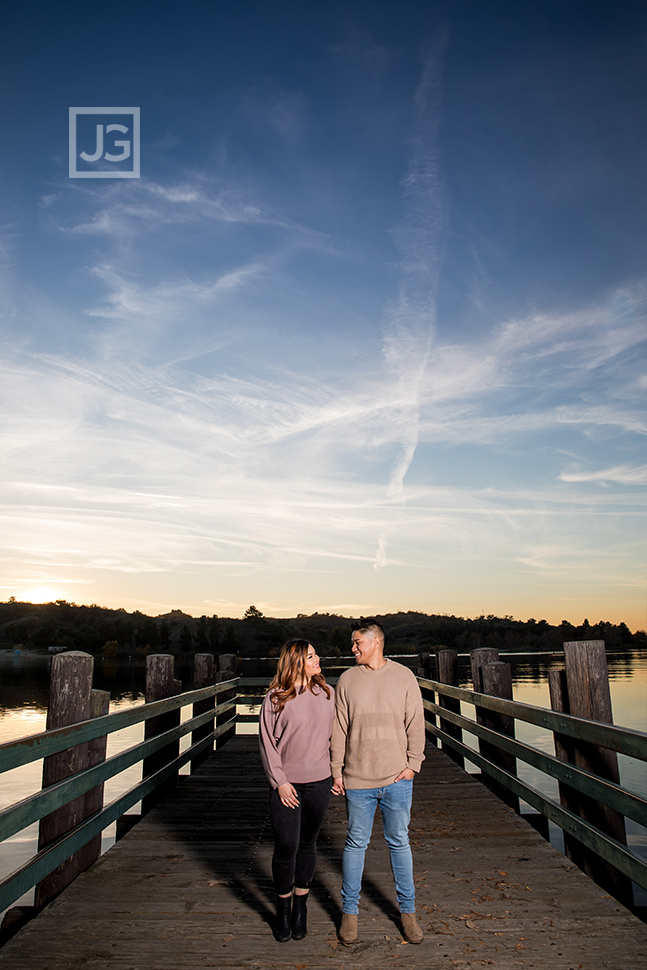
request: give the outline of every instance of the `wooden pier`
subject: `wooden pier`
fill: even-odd
[[[321,838],[317,877],[309,906],[309,935],[301,942],[276,943],[272,937],[271,831],[267,810],[267,784],[259,761],[257,737],[237,736],[211,757],[160,804],[0,950],[0,966],[17,970],[106,970],[180,970],[199,967],[302,970],[403,967],[420,968],[540,968],[544,970],[644,970],[647,960],[647,926],[592,882],[500,800],[431,744],[414,789],[412,833],[420,921],[426,935],[421,946],[402,942],[388,857],[378,818],[367,855],[358,944],[345,948],[336,939],[340,915],[341,854],[345,833],[344,800],[333,798]]]

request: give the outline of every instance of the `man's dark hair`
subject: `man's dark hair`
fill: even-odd
[[[380,622],[375,617],[360,617],[359,619],[351,623],[351,631],[356,631],[361,633],[365,633],[372,628],[377,628],[381,633],[384,638],[385,634],[384,629]]]

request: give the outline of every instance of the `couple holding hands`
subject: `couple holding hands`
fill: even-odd
[[[316,866],[316,842],[332,794],[345,795],[348,821],[342,864],[343,915],[338,939],[347,946],[357,942],[359,901],[366,848],[369,844],[376,807],[380,808],[401,916],[403,937],[410,943],[421,943],[424,935],[416,919],[412,856],[408,834],[414,777],[424,758],[425,734],[421,694],[414,674],[407,668],[384,657],[384,630],[378,621],[368,617],[352,624],[352,649],[357,665],[341,674],[335,692],[325,681],[314,647],[305,639],[291,639],[282,647],[276,674],[260,709],[260,753],[270,785],[270,814],[274,836],[272,871],[277,900],[277,915],[274,936],[278,942],[303,939],[307,932],[307,897]]]

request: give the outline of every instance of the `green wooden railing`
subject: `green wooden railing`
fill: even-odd
[[[434,680],[417,677],[422,690],[428,736],[478,767],[483,774],[498,783],[640,886],[647,889],[647,863],[630,849],[563,806],[454,736],[445,729],[450,724],[561,782],[647,828],[647,800],[610,781],[435,703],[430,697],[436,694],[543,728],[557,735],[611,750],[645,762],[647,758],[647,734],[611,724],[584,719],[538,707],[444,684]],[[262,697],[251,691],[267,688],[268,678],[241,678],[239,682],[238,704],[255,705]],[[258,713],[239,714],[239,722],[258,722]],[[333,684],[336,678],[327,678]],[[441,727],[435,722],[441,718]]]
[[[128,810],[177,774],[181,767],[211,750],[215,741],[236,728],[236,698],[233,697],[180,724],[34,794],[0,812],[0,841],[5,840],[125,770],[192,732],[209,731],[176,757],[33,856],[23,865],[0,882],[0,912],[48,875]],[[74,746],[94,740],[155,717],[206,701],[237,687],[237,677],[220,683],[135,707],[0,745],[0,773],[64,751]]]
[[[456,730],[466,731],[481,742],[506,753],[647,828],[647,800],[606,779],[488,727],[435,702],[434,694],[544,728],[556,735],[620,753],[647,762],[647,733],[564,714],[419,677],[425,711],[427,733],[434,741],[475,765],[488,777],[524,801],[638,885],[647,889],[647,863],[629,848],[541,792],[455,736]],[[455,733],[446,729],[451,725]]]
[[[0,773],[16,768],[170,712],[214,698],[215,707],[34,794],[0,812],[0,841],[8,838],[193,731],[195,743],[107,805],[53,842],[0,882],[0,912],[6,908],[136,804],[179,773],[179,768],[211,750],[215,741],[234,730],[236,723],[258,721],[258,713],[236,713],[236,706],[259,704],[269,679],[235,677],[227,681],[15,741],[0,745]],[[647,888],[647,863],[625,845],[543,793],[497,762],[496,752],[504,752],[647,828],[647,800],[611,781],[543,751],[443,705],[457,702],[544,728],[560,738],[595,745],[647,762],[647,733],[577,717],[449,685],[423,677],[417,677],[422,691],[428,737],[458,758],[464,758],[480,769],[484,777],[510,791],[642,888]],[[476,750],[461,740],[463,731],[488,747]],[[218,695],[235,690],[238,695],[216,704]]]

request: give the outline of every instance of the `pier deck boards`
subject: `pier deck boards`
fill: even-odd
[[[378,819],[367,857],[360,921],[360,943],[348,949],[337,942],[335,929],[340,919],[340,867],[345,828],[344,801],[333,798],[320,842],[318,875],[309,906],[309,935],[301,942],[275,943],[270,929],[273,906],[270,867],[272,845],[265,784],[255,737],[237,737],[209,760],[90,869],[0,950],[0,966],[18,970],[106,970],[183,970],[187,968],[289,968],[295,970],[374,968],[540,968],[544,970],[644,970],[647,960],[647,927],[604,893],[528,825],[434,747],[428,746],[426,762],[415,784],[412,836],[418,897],[418,916],[427,936],[421,946],[406,945],[401,939],[387,852]]]

